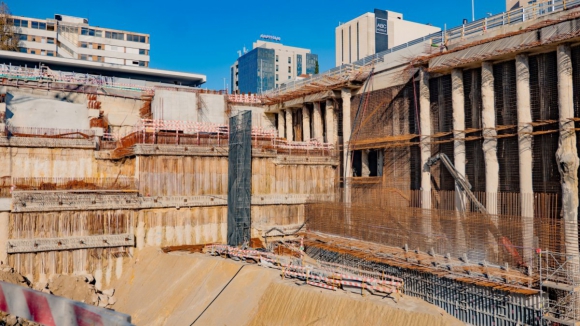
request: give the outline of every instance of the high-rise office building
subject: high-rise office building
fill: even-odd
[[[287,46],[280,43],[260,40],[253,43],[253,49],[246,53],[241,53],[237,61],[230,67],[231,79],[231,89],[232,93],[261,93],[276,88],[285,83],[305,74],[312,75],[316,73],[316,69],[318,58],[317,54],[312,54],[309,49]]]
[[[20,41],[19,46],[21,52],[31,54],[68,58],[124,65],[148,67],[150,59],[149,54],[150,47],[148,34],[130,32],[90,26],[88,19],[56,14],[53,19],[40,19],[18,16],[11,16],[11,22]]]
[[[395,12],[376,9],[371,13],[366,13],[348,22],[341,24],[335,29],[336,45],[336,66],[357,61],[368,56],[375,54],[438,31],[441,29],[430,25],[421,24],[403,20],[403,15]]]

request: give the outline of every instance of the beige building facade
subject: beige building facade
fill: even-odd
[[[369,56],[389,49],[427,35],[440,31],[440,28],[432,26],[403,20],[403,15],[395,12],[375,9],[374,12],[368,12],[348,22],[340,24],[335,30],[335,36],[336,46],[335,50],[336,66],[357,61]]]
[[[88,19],[56,14],[53,19],[40,19],[18,16],[12,16],[11,22],[20,41],[19,46],[22,53],[66,58],[122,65],[148,67],[150,59],[149,53],[150,47],[148,34],[139,33],[89,26]]]

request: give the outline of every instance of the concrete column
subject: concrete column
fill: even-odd
[[[302,108],[302,119],[303,119],[302,123],[303,137],[302,141],[307,141],[311,139],[311,135],[310,120],[311,119],[310,115],[310,111],[306,104],[304,104]]]
[[[286,126],[286,140],[289,141],[294,141],[293,134],[293,125],[292,110],[293,109],[289,108],[285,110],[286,120],[285,118]]]
[[[518,134],[519,164],[520,190],[520,199],[522,222],[522,236],[524,249],[523,254],[525,263],[533,258],[533,242],[534,226],[533,215],[534,217],[533,202],[532,163],[532,134],[533,128],[531,124],[532,120],[531,107],[531,98],[529,82],[530,78],[528,55],[516,55],[516,82],[517,104]]]
[[[497,156],[497,136],[495,116],[494,89],[493,64],[485,61],[482,65],[482,84],[481,88],[482,94],[482,105],[483,103],[482,114],[483,136],[484,137],[483,146],[485,164],[486,186],[487,199],[486,204],[486,208],[490,214],[497,214],[497,195],[499,188],[499,166]]]
[[[347,204],[351,204],[351,194],[350,187],[351,187],[349,179],[352,177],[352,164],[351,155],[350,151],[349,144],[351,133],[351,90],[348,88],[343,88],[341,92],[342,101],[343,123],[343,149],[344,171],[344,197]]]
[[[430,106],[429,75],[423,68],[420,71],[419,83],[420,81],[419,90],[420,117],[421,165],[422,169],[421,182],[421,195],[422,193],[421,206],[424,209],[431,209],[431,176],[430,169],[425,165],[431,156],[431,146],[430,141],[431,129]]]
[[[285,121],[284,112],[285,111],[281,110],[277,113],[278,117],[278,121],[277,125],[278,131],[278,137],[283,138],[285,134]]]
[[[337,129],[335,129],[335,124],[334,126],[335,121],[334,102],[330,99],[326,101],[325,113],[326,131],[326,136],[327,134],[326,141],[328,143],[335,144],[335,143],[337,139],[336,135]]]
[[[361,175],[363,177],[369,177],[370,175],[369,156],[369,150],[362,150],[361,153],[362,168]]]
[[[461,69],[454,69],[452,72],[452,103],[453,115],[454,145],[454,165],[456,169],[461,175],[465,177],[466,162],[465,153],[465,118],[463,74]],[[456,181],[455,189],[456,191],[456,209],[461,212],[465,211],[466,197]]]
[[[452,103],[453,117],[454,143],[454,165],[458,173],[467,179],[465,171],[466,167],[465,136],[465,102],[464,95],[463,72],[459,69],[454,69],[451,74],[452,80]],[[466,248],[466,235],[463,226],[463,221],[464,213],[467,209],[467,196],[463,190],[456,181],[455,186],[455,207],[457,212],[456,233],[457,240],[456,245],[460,248]]]
[[[3,264],[7,265],[7,250],[9,235],[9,212],[0,212],[0,260]]]
[[[323,125],[322,120],[321,103],[319,102],[314,102],[313,105],[314,105],[313,114],[313,138],[314,138],[322,142],[323,140]]]
[[[579,160],[576,145],[576,135],[574,129],[574,121],[571,120],[574,116],[572,74],[571,53],[571,49],[569,45],[559,45],[557,49],[558,73],[559,125],[560,129],[559,146],[556,155],[559,171],[561,176],[562,192],[562,209],[561,213],[565,224],[564,228],[566,252],[569,256],[570,267],[575,272],[572,276],[577,277],[580,273],[578,270],[578,256],[579,252],[578,241],[578,177],[577,173],[579,164]]]

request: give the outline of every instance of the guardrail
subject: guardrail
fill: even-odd
[[[456,39],[462,39],[471,36],[480,35],[492,29],[508,25],[516,24],[531,20],[540,18],[550,14],[567,10],[580,6],[580,0],[545,0],[534,3],[529,6],[519,8],[499,14],[483,18],[451,29],[445,30],[427,35],[378,53],[371,55],[349,64],[345,64],[322,73],[305,79],[283,84],[278,88],[263,93],[264,96],[269,96],[274,97],[284,92],[291,91],[306,84],[313,83],[325,77],[331,77],[343,71],[352,70],[356,70],[368,65],[384,62],[385,56],[391,53],[396,52],[421,43],[427,43],[431,46],[439,46],[448,41]]]

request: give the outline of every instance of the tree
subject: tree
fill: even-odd
[[[13,23],[12,15],[8,6],[5,2],[1,1],[0,4],[0,50],[17,51],[19,50],[19,38]]]
[[[314,74],[319,74],[319,65],[318,60],[316,60],[315,65]]]

